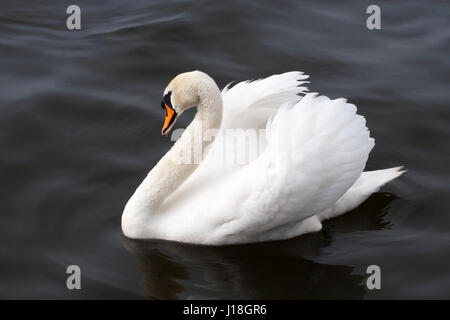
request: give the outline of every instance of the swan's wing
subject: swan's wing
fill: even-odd
[[[255,129],[264,128],[270,116],[274,114],[282,104],[290,101],[295,102],[300,99],[299,94],[304,93],[308,89],[303,85],[308,82],[304,80],[310,76],[298,71],[292,71],[253,81],[246,81],[238,83],[231,87],[228,85],[222,90],[223,106],[223,120],[221,128],[225,129],[230,128],[237,128],[244,129],[253,128]]]
[[[355,182],[362,173],[373,143],[365,124],[365,117],[356,114],[356,106],[343,99],[330,100],[326,97],[308,93],[296,104],[284,104],[267,125],[267,136],[268,144],[263,154],[234,176],[240,181],[234,188],[234,193],[240,194],[240,209],[221,230],[232,242],[234,237],[241,237],[259,235],[265,240],[285,238],[296,235],[295,225],[312,216],[332,206]]]
[[[174,195],[171,199],[176,199],[181,204],[189,203],[195,205],[208,198],[216,199],[211,203],[221,203],[215,198],[226,198],[226,195],[214,192],[223,186],[223,190],[227,190],[226,184],[235,173],[241,169],[243,165],[248,163],[249,159],[245,158],[243,162],[239,162],[239,155],[254,154],[250,151],[256,146],[257,156],[264,150],[265,142],[265,136],[260,137],[258,129],[264,129],[270,117],[276,113],[283,103],[296,102],[301,98],[300,94],[308,90],[304,85],[308,76],[298,71],[294,71],[271,76],[260,80],[240,82],[231,87],[227,86],[222,90],[223,106],[223,117],[220,129],[213,144],[208,150],[201,164]],[[236,130],[227,131],[227,129],[250,129],[257,136],[251,146],[247,145],[245,139],[235,139]],[[210,187],[210,182],[214,180],[214,188]],[[208,207],[202,203],[199,207],[203,208]],[[216,207],[226,207],[221,204]],[[199,212],[198,208],[192,210]],[[213,191],[209,196],[208,191]],[[229,218],[223,216],[225,220]]]

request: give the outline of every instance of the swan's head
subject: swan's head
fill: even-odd
[[[162,135],[168,134],[172,128],[175,122],[182,112],[190,108],[198,106],[200,101],[199,90],[204,82],[213,80],[206,74],[199,71],[193,71],[191,72],[181,73],[172,80],[164,91],[161,107],[165,112],[165,120],[161,131]]]

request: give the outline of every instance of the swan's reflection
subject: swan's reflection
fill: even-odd
[[[320,249],[326,247],[332,240],[334,232],[344,232],[383,229],[386,225],[382,218],[388,205],[395,197],[387,194],[376,194],[357,209],[325,224],[321,232],[305,235],[291,240],[247,245],[215,247],[189,245],[166,241],[139,241],[126,239],[126,247],[137,256],[144,275],[144,283],[150,296],[159,299],[193,298],[198,299],[284,299],[343,298],[362,298],[366,291],[362,285],[364,276],[351,274],[353,267],[321,264],[312,261],[319,253]]]

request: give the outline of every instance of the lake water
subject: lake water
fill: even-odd
[[[5,0],[0,3],[0,264],[0,298],[7,298],[339,298],[362,299],[399,298],[450,298],[450,125],[450,1],[296,1],[128,1],[39,1]],[[408,172],[382,189],[354,211],[325,223],[322,231],[286,241],[228,247],[200,247],[161,241],[132,241],[124,238],[119,225],[123,207],[141,180],[170,147],[171,141],[160,136],[163,114],[159,106],[165,85],[175,74],[194,69],[206,71],[222,87],[230,81],[251,79],[291,70],[300,70],[311,75],[310,89],[333,98],[345,97],[358,106],[377,142],[367,163],[368,170],[405,165]],[[69,31],[66,27],[66,7],[74,3],[82,7],[81,31]],[[66,288],[67,265],[79,265],[82,272],[82,289],[70,291]],[[366,9],[371,3],[381,6],[381,30],[368,30]],[[381,290],[368,290],[366,268],[375,264],[381,267]],[[190,112],[177,122],[177,127],[184,127],[193,118]]]

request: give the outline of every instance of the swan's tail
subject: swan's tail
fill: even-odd
[[[379,191],[380,187],[381,187],[387,183],[402,175],[407,170],[402,170],[404,166],[402,166],[386,169],[371,171],[367,171],[362,173],[360,178],[356,182],[352,188],[355,187],[362,193],[369,193],[369,195],[375,192]]]
[[[377,192],[382,186],[403,174],[407,170],[402,170],[403,166],[393,168],[363,172],[356,182],[354,184],[332,207],[320,213],[319,216],[320,221],[341,215],[348,211],[352,210],[358,206],[368,198],[373,193]]]

